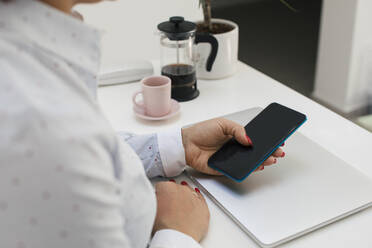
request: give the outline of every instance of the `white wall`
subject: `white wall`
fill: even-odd
[[[189,20],[200,20],[202,17],[202,13],[198,6],[198,0],[121,0],[113,2],[108,1],[98,4],[77,6],[76,10],[83,14],[86,22],[105,31],[103,38],[103,66],[117,65],[126,61],[136,59],[159,59],[160,54],[159,47],[159,37],[155,34],[157,30],[157,24],[163,21],[168,20],[170,16],[179,15],[183,16]]]
[[[323,5],[319,46],[315,89],[313,94],[315,98],[322,100],[343,113],[349,113],[359,109],[367,105],[368,83],[372,76],[370,73],[372,66],[371,60],[372,56],[372,0],[324,0]]]
[[[372,0],[359,0],[357,8],[353,42],[353,45],[350,74],[350,82],[347,89],[346,102],[352,109],[367,105],[367,94],[369,94],[372,80]]]

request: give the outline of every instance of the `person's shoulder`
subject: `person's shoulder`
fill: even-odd
[[[22,61],[22,57],[16,58],[8,49],[7,56],[0,58],[0,111],[0,136],[4,142],[0,146],[1,153],[5,156],[20,156],[33,154],[37,155],[40,163],[50,163],[54,160],[62,160],[66,163],[81,163],[82,157],[91,162],[93,157],[97,160],[102,159],[109,161],[107,157],[115,142],[114,135],[110,127],[98,110],[98,107],[86,98],[80,96],[74,92],[75,89],[64,83],[62,79],[56,78],[52,74],[45,75],[46,70],[41,65],[40,69],[32,66],[32,61],[27,62]],[[106,148],[103,144],[110,144]],[[99,159],[96,154],[102,155]]]
[[[0,137],[9,142],[0,148],[4,156],[14,156],[26,154],[35,154],[40,164],[53,164],[53,161],[63,161],[67,164],[93,163],[98,160],[102,164],[110,164],[110,153],[116,145],[115,135],[92,99],[87,93],[79,88],[83,81],[73,80],[64,74],[74,74],[64,63],[67,73],[59,73],[53,67],[54,56],[45,56],[42,60],[36,50],[21,51],[25,46],[18,52],[17,45],[11,44],[0,36],[0,54],[5,55],[0,57],[0,115],[1,119],[0,126]]]

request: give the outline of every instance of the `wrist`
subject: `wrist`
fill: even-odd
[[[174,229],[164,229],[157,232],[156,232],[154,236],[150,245],[150,247],[177,247],[184,248],[182,247],[189,248],[201,248],[200,244],[195,239],[188,235],[184,233],[178,231]]]
[[[187,152],[189,136],[189,128],[182,128],[181,131],[182,140],[182,144],[184,149],[185,157],[186,164],[190,165],[189,164],[189,161],[187,159]]]
[[[174,128],[169,130],[158,133],[158,141],[159,151],[163,167],[164,173],[166,177],[173,177],[179,175],[184,170],[186,165],[185,156],[185,151],[183,143],[182,129],[178,128]]]
[[[181,128],[182,143],[185,149],[186,145],[187,135],[188,130],[187,129],[189,128]]]
[[[166,230],[170,230],[175,231],[179,233],[181,233],[186,236],[192,239],[198,243],[202,240],[201,239],[200,235],[197,234],[190,230],[189,231],[185,230],[184,230],[180,227],[170,226],[164,225],[160,225],[155,229],[157,230],[153,230],[153,234],[155,234],[162,231]]]

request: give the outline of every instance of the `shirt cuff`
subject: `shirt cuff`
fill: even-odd
[[[173,129],[166,131],[158,133],[158,143],[160,156],[162,161],[163,167],[164,172],[166,177],[173,177],[178,175],[184,171],[186,164],[185,153],[182,141],[182,137],[181,128],[176,128],[178,129]]]
[[[150,244],[150,248],[202,248],[200,244],[193,239],[192,237],[178,231],[170,229],[162,229],[164,230],[157,231],[154,236]]]

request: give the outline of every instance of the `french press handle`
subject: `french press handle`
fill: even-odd
[[[217,55],[218,49],[218,42],[216,38],[212,35],[207,33],[196,33],[195,38],[195,42],[196,44],[201,43],[209,43],[211,46],[211,51],[207,60],[206,66],[206,70],[209,72],[211,71]]]

